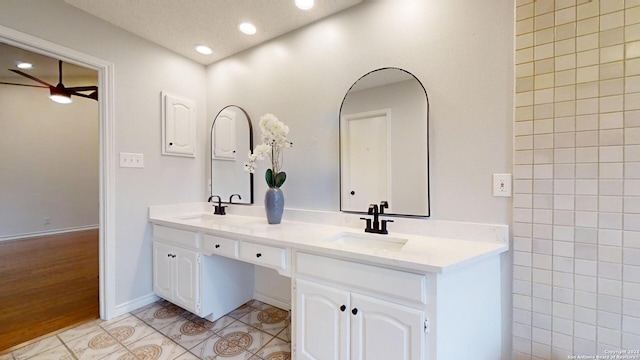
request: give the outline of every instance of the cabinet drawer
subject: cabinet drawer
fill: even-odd
[[[218,255],[234,258],[238,258],[238,241],[226,238],[205,234],[204,233],[203,240],[203,253],[207,255],[213,254]]]
[[[153,224],[153,235],[155,239],[174,244],[193,248],[197,250],[200,246],[199,236],[198,233]]]
[[[426,288],[426,279],[425,275],[418,274],[347,261],[321,256],[302,253],[296,253],[296,274],[314,278],[326,280],[332,283],[341,284],[351,289],[358,289],[378,293],[390,297],[423,303],[427,303]]]
[[[249,262],[250,262],[267,267],[283,270],[283,271],[287,269],[287,253],[286,249],[266,245],[247,242],[242,242],[240,245],[240,258]]]

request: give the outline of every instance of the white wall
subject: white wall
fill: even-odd
[[[115,236],[116,246],[115,263],[116,303],[120,311],[126,310],[129,303],[152,293],[151,231],[147,216],[148,205],[198,201],[205,200],[206,179],[205,166],[207,153],[205,147],[209,135],[205,121],[205,67],[132,35],[68,5],[61,0],[28,0],[22,1],[0,0],[0,24],[95,57],[114,63],[115,93],[115,157],[119,151],[144,153],[145,169],[116,168],[115,172],[116,202]],[[162,90],[196,100],[198,125],[197,129],[198,143],[196,159],[188,158],[161,156],[160,94]]]
[[[90,99],[76,98],[72,104],[64,105],[54,103],[48,98],[50,92],[46,89],[1,85],[0,90],[0,134],[3,134],[0,146],[0,238],[11,238],[42,232],[97,226],[99,207],[98,197],[99,149],[99,120],[97,103]],[[83,84],[95,83],[96,79],[89,79]],[[49,218],[50,224],[45,224],[44,218]]]
[[[506,224],[510,221],[510,199],[491,197],[492,173],[511,172],[512,132],[512,57],[513,2],[508,0],[477,2],[461,0],[441,1],[385,1],[368,2],[207,67],[208,124],[224,105],[235,104],[245,108],[255,123],[263,113],[273,113],[289,126],[294,148],[286,152],[284,166],[288,179],[283,188],[287,207],[336,211],[339,207],[339,175],[338,112],[343,97],[353,82],[366,73],[380,67],[400,67],[412,73],[425,85],[430,101],[431,214],[433,218]],[[259,204],[267,187],[261,176],[266,167],[262,162],[255,183],[256,199]],[[259,139],[260,131],[255,126],[254,138]]]

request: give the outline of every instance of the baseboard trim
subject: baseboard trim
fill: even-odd
[[[116,306],[114,318],[127,313],[135,310],[152,303],[157,301],[161,298],[152,293]],[[111,320],[109,319],[102,319],[105,320]]]
[[[253,298],[260,301],[287,311],[291,310],[291,304],[285,300],[284,299],[280,299],[274,298],[265,294],[260,293],[254,291],[254,293]]]
[[[46,236],[80,231],[91,230],[99,229],[99,225],[97,224],[83,226],[73,227],[51,230],[36,232],[17,234],[2,236],[0,236],[0,241],[19,240],[34,237]]]

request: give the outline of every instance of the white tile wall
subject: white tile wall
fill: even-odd
[[[515,59],[516,93],[514,159],[513,237],[514,261],[513,359],[565,359],[572,355],[604,355],[605,350],[640,349],[640,110],[640,0],[516,0]]]

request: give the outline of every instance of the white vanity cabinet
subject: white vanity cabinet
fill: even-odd
[[[424,307],[426,279],[423,275],[408,273],[298,252],[296,264],[297,268],[294,289],[295,296],[294,317],[296,358],[308,360],[338,359],[367,360],[400,359],[424,359],[425,350],[426,320]]]
[[[252,265],[218,256],[207,256],[202,254],[201,234],[194,232],[158,225],[153,225],[154,238],[153,247],[153,289],[155,294],[201,317],[206,317],[210,320],[216,320],[252,298],[254,282]]]

